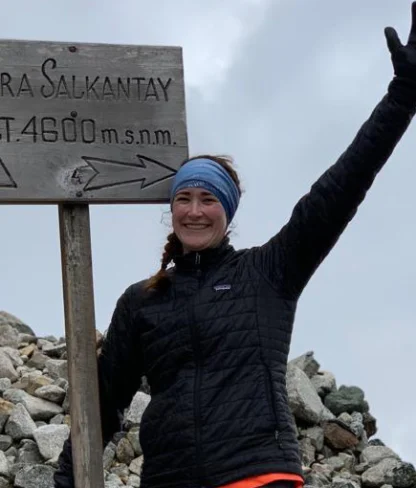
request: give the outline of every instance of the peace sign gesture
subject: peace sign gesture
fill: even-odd
[[[401,78],[411,80],[416,82],[416,0],[411,5],[412,21],[407,45],[402,44],[396,31],[393,27],[386,27],[384,32],[387,41],[387,45],[390,52],[395,75]]]

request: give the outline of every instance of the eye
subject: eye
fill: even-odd
[[[183,195],[178,195],[175,199],[175,201],[182,202],[189,201],[189,198]]]

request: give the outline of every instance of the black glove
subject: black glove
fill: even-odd
[[[411,7],[412,19],[410,32],[406,46],[402,44],[396,31],[393,27],[386,27],[384,31],[394,70],[395,78],[389,86],[389,93],[398,101],[404,103],[416,103],[416,1],[413,1]]]

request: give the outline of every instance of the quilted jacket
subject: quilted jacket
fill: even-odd
[[[119,299],[98,361],[101,412],[104,444],[120,429],[119,415],[128,405],[139,387],[142,375],[146,376],[151,389],[151,400],[142,418],[140,436],[144,457],[141,486],[145,488],[188,488],[215,487],[256,474],[279,472],[303,474],[294,424],[289,407],[285,381],[287,361],[297,303],[301,294],[314,272],[330,251],[356,212],[377,175],[405,131],[415,112],[415,93],[403,98],[399,80],[395,80],[345,152],[317,181],[296,205],[286,225],[264,245],[236,251],[226,239],[218,248],[176,257],[171,274],[171,285],[163,292],[145,292],[143,281],[130,286]],[[59,468],[55,474],[55,487],[73,488],[71,442],[69,438],[59,459]]]

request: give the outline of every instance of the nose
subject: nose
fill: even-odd
[[[188,215],[195,218],[200,216],[202,213],[200,202],[196,199],[192,199],[190,203],[189,209],[189,213]]]

